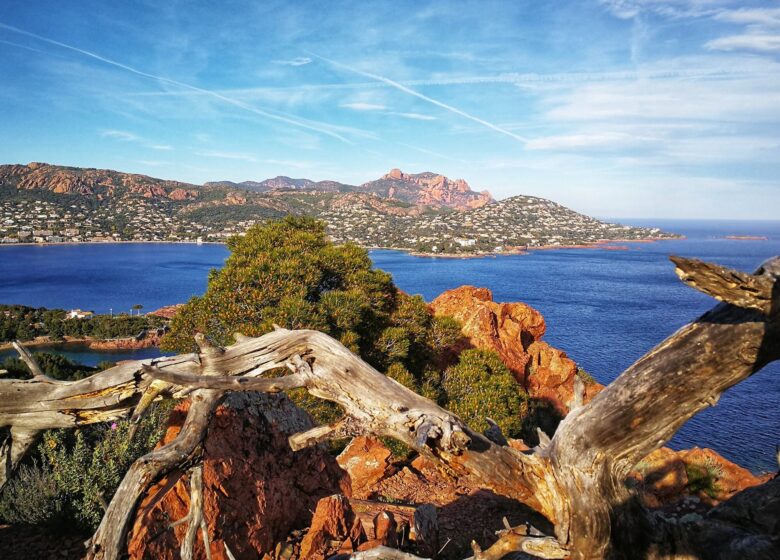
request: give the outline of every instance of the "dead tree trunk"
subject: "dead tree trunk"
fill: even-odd
[[[213,410],[224,391],[279,391],[303,387],[313,395],[339,404],[346,414],[340,421],[289,437],[294,450],[328,439],[363,434],[393,437],[444,464],[454,476],[470,476],[497,493],[523,501],[547,517],[555,527],[555,535],[529,535],[520,530],[508,531],[491,550],[475,550],[475,558],[497,558],[511,549],[546,558],[602,559],[779,558],[776,528],[780,522],[780,484],[776,479],[764,485],[765,498],[718,511],[705,519],[685,525],[669,524],[647,512],[623,484],[627,473],[648,453],[665,444],[686,421],[703,408],[714,405],[721,393],[780,356],[780,258],[773,259],[751,276],[695,260],[674,259],[679,276],[688,284],[724,301],[650,351],[587,405],[574,409],[562,422],[552,440],[527,455],[496,444],[469,429],[460,419],[373,369],[331,337],[315,331],[280,329],[258,338],[237,337],[237,343],[225,349],[208,347],[201,336],[201,354],[126,364],[74,383],[51,382],[37,377],[28,381],[0,380],[0,425],[19,433],[113,419],[134,412],[137,416],[159,393],[180,396],[193,389],[194,404],[179,438],[135,462],[115,495],[93,541],[91,556],[114,559],[122,555],[128,522],[142,493],[159,475],[193,462]],[[774,514],[774,524],[754,523],[752,507]],[[292,374],[268,379],[259,375],[287,366]],[[734,511],[742,511],[746,520],[735,519]]]

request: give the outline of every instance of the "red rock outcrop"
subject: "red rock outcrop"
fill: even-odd
[[[711,449],[698,447],[688,450],[676,451],[663,447],[650,454],[638,465],[637,470],[630,475],[630,480],[640,488],[644,502],[651,507],[660,507],[677,501],[683,496],[689,495],[697,498],[705,505],[712,506],[728,499],[742,490],[762,483],[769,479],[771,475],[757,476],[746,469],[726,459]]]
[[[473,347],[495,351],[532,397],[548,400],[562,416],[568,412],[568,403],[572,400],[574,382],[578,369],[575,363],[563,352],[540,340],[546,329],[543,317],[537,310],[524,303],[498,303],[493,301],[492,293],[489,289],[464,286],[443,293],[430,304],[435,315],[451,316],[461,322],[464,339],[457,351],[467,347]],[[603,387],[595,383],[586,384],[586,402]]]
[[[414,174],[407,174],[398,169],[393,169],[378,180],[362,184],[361,188],[374,192],[384,197],[401,200],[418,205],[446,206],[461,210],[483,207],[494,200],[488,191],[477,192],[473,191],[465,180],[461,179],[452,180],[442,175],[429,172]]]
[[[391,475],[395,472],[392,462],[392,452],[383,444],[375,438],[360,436],[353,439],[337,459],[338,464],[349,474],[353,497],[363,499],[370,497],[377,482]]]
[[[300,546],[300,558],[308,560],[324,560],[336,553],[349,553],[357,550],[358,546],[367,540],[360,521],[355,514],[347,498],[343,495],[333,495],[321,499],[318,503],[309,529]]]
[[[311,523],[313,509],[321,497],[337,493],[349,494],[350,490],[347,476],[324,448],[315,447],[292,453],[286,435],[312,427],[311,418],[283,395],[237,394],[229,396],[216,412],[205,441],[203,453],[204,513],[211,540],[211,555],[214,560],[226,560],[225,543],[237,560],[258,558],[273,551],[278,543],[284,542],[291,530],[304,528]],[[171,475],[156,484],[143,499],[138,510],[130,538],[129,554],[132,559],[152,558],[164,560],[179,558],[179,544],[186,529],[184,524],[169,529],[171,523],[186,516],[189,508],[189,483],[186,476]],[[163,442],[169,442],[177,435],[188,406],[186,402],[176,407]],[[196,558],[205,558],[201,544],[196,549]]]
[[[147,313],[147,315],[160,317],[167,319],[172,319],[181,309],[185,304],[181,303],[163,307],[154,311]]]

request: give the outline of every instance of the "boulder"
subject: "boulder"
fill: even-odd
[[[293,453],[287,441],[287,435],[312,427],[311,418],[283,395],[232,393],[216,411],[203,446],[203,508],[211,543],[211,555],[214,560],[227,560],[225,544],[237,560],[258,558],[273,552],[277,544],[283,542],[292,530],[305,528],[310,524],[313,511],[319,499],[337,492],[350,495],[349,479],[324,447],[317,446]],[[175,473],[158,482],[143,498],[136,515],[129,543],[129,556],[134,559],[149,558],[172,560],[179,558],[179,547],[187,524],[181,524],[171,529],[170,524],[186,516],[189,508],[189,481],[186,475]],[[163,442],[170,442],[178,433],[188,408],[186,400],[175,408]],[[196,547],[196,558],[205,558],[202,541]]]
[[[346,496],[339,494],[322,498],[318,503],[309,529],[301,544],[300,551],[300,558],[308,560],[324,560],[336,553],[347,553],[356,551],[360,544],[366,540],[361,523],[355,514]]]
[[[370,497],[377,482],[395,473],[392,463],[392,452],[376,438],[360,436],[353,439],[337,459],[339,465],[349,474],[353,497],[363,499]]]

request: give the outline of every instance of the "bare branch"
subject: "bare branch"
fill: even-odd
[[[773,290],[776,278],[771,275],[753,275],[696,259],[688,259],[671,255],[670,259],[676,266],[676,273],[684,283],[717,299],[744,308],[753,308],[768,314],[772,310]]]
[[[211,376],[207,377],[164,370],[147,365],[143,365],[143,371],[151,377],[173,385],[188,386],[192,388],[211,389],[217,389],[227,391],[254,391],[272,393],[276,393],[302,387],[306,385],[306,379],[297,373],[278,378],[234,377]]]
[[[19,355],[23,362],[27,365],[33,376],[33,378],[42,381],[56,383],[57,381],[45,375],[45,374],[29,350],[26,349],[20,341],[17,340],[12,342],[12,345]]]
[[[498,541],[483,552],[476,542],[472,540],[472,549],[474,553],[473,560],[499,560],[513,552],[522,552],[532,556],[547,559],[562,559],[569,558],[570,552],[559,544],[554,537],[543,537],[529,536],[522,532],[511,531],[500,537]]]
[[[190,502],[188,516],[188,526],[183,540],[181,544],[180,553],[182,560],[193,560],[197,533],[201,528],[203,521],[203,489],[202,466],[198,465],[191,470],[190,483]],[[204,545],[208,551],[208,540],[206,537]]]

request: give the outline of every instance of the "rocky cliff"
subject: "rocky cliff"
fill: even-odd
[[[414,174],[407,174],[398,169],[393,169],[378,180],[365,183],[358,188],[362,190],[369,191],[386,198],[399,200],[418,205],[443,206],[463,210],[478,208],[494,201],[492,197],[488,191],[477,192],[473,191],[465,180],[461,179],[452,180],[444,176],[429,172]]]
[[[524,303],[499,303],[493,301],[492,292],[485,288],[464,286],[443,293],[430,304],[435,315],[451,316],[461,322],[464,339],[459,345],[496,351],[517,380],[531,397],[548,402],[561,417],[567,413],[573,396],[575,378],[579,373],[577,365],[562,351],[541,340],[546,330],[544,318],[537,310]],[[585,378],[586,386],[586,402],[604,387]]]

